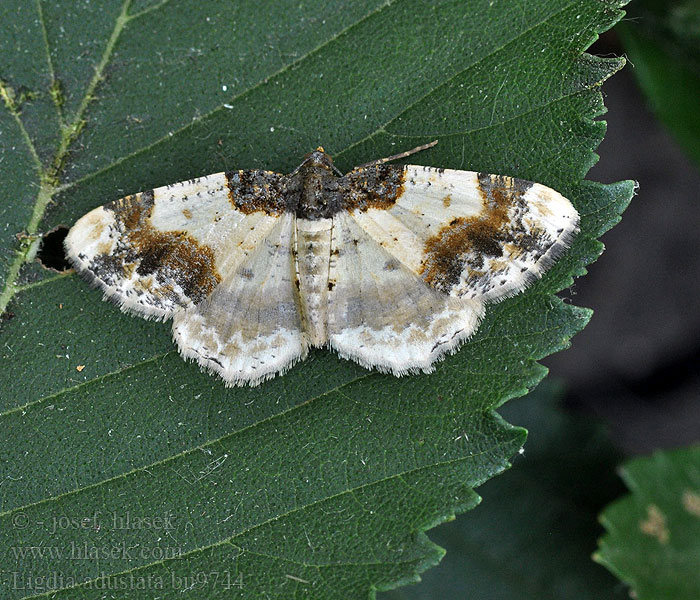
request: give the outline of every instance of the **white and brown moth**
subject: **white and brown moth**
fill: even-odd
[[[285,371],[307,355],[309,347],[329,345],[343,357],[394,375],[434,370],[434,363],[475,333],[486,305],[518,293],[541,275],[571,243],[579,218],[571,202],[549,187],[511,177],[422,166],[386,164],[393,157],[365,165],[339,177],[329,155],[319,146],[289,176],[259,169],[219,173],[131,195],[92,210],[75,223],[64,243],[73,266],[126,311],[148,318],[173,319],[173,335],[181,354],[222,377],[228,385],[254,385]]]

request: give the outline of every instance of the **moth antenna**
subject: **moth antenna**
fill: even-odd
[[[404,158],[424,150],[434,147],[438,143],[438,139],[434,141],[394,155],[365,163],[354,168],[362,168],[374,165],[383,164],[395,160]]]

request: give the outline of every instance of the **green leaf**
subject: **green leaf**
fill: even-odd
[[[4,598],[23,598],[56,587],[55,598],[101,598],[108,584],[130,598],[162,597],[288,597],[357,598],[413,579],[442,555],[422,532],[479,502],[473,488],[506,468],[524,440],[524,431],[506,424],[493,410],[534,386],[545,374],[536,360],[566,346],[590,314],[553,297],[602,252],[597,237],[617,222],[633,191],[631,182],[605,185],[582,181],[605,129],[600,84],[623,64],[582,54],[596,36],[620,18],[623,0],[453,1],[386,0],[330,1],[320,13],[315,2],[132,1],[71,4],[6,0],[0,8],[1,88],[5,102],[0,118],[5,193],[0,208],[0,309],[7,308],[0,335],[0,464],[0,525],[1,571],[17,575],[2,582]],[[572,199],[582,216],[582,229],[570,251],[529,291],[491,308],[476,335],[432,374],[399,379],[370,372],[321,350],[285,375],[254,389],[230,389],[177,356],[165,325],[125,316],[72,274],[52,273],[33,262],[38,234],[72,222],[89,209],[128,193],[227,169],[260,167],[289,172],[308,150],[322,144],[342,169],[437,138],[438,147],[415,157],[415,162],[515,175],[552,186]],[[140,527],[122,527],[128,517]]]
[[[700,94],[700,4],[695,0],[640,0],[632,5],[630,19],[616,28],[632,64],[638,82],[655,114],[665,124],[696,163],[700,164],[700,112],[697,107]]]
[[[405,587],[379,596],[384,600],[415,600],[439,598],[479,600],[519,600],[523,598],[569,600],[597,600],[629,597],[617,580],[589,559],[601,530],[595,519],[600,509],[622,491],[614,472],[618,457],[601,427],[586,420],[562,413],[560,386],[546,381],[527,397],[510,402],[501,409],[501,415],[528,428],[528,442],[523,456],[516,459],[512,470],[482,486],[478,491],[484,500],[476,509],[431,532],[431,539],[448,550],[439,567],[425,573],[419,585]]]
[[[608,506],[599,518],[607,531],[599,542],[599,549],[594,558],[632,588],[635,598],[642,600],[696,600],[700,595],[700,445],[668,451],[660,451],[649,457],[636,458],[625,463],[620,474],[632,493]]]

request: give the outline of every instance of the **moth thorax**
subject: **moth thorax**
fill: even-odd
[[[305,207],[312,210],[326,207],[329,199],[328,193],[329,188],[333,187],[333,182],[335,177],[330,169],[324,166],[318,165],[314,165],[306,168],[304,174],[303,182],[302,201]]]

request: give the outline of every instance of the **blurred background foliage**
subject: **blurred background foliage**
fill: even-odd
[[[631,5],[625,22],[621,23],[616,30],[632,65],[637,81],[654,113],[674,135],[680,144],[696,163],[700,165],[700,2],[696,0],[669,1],[663,0],[642,0]]]

